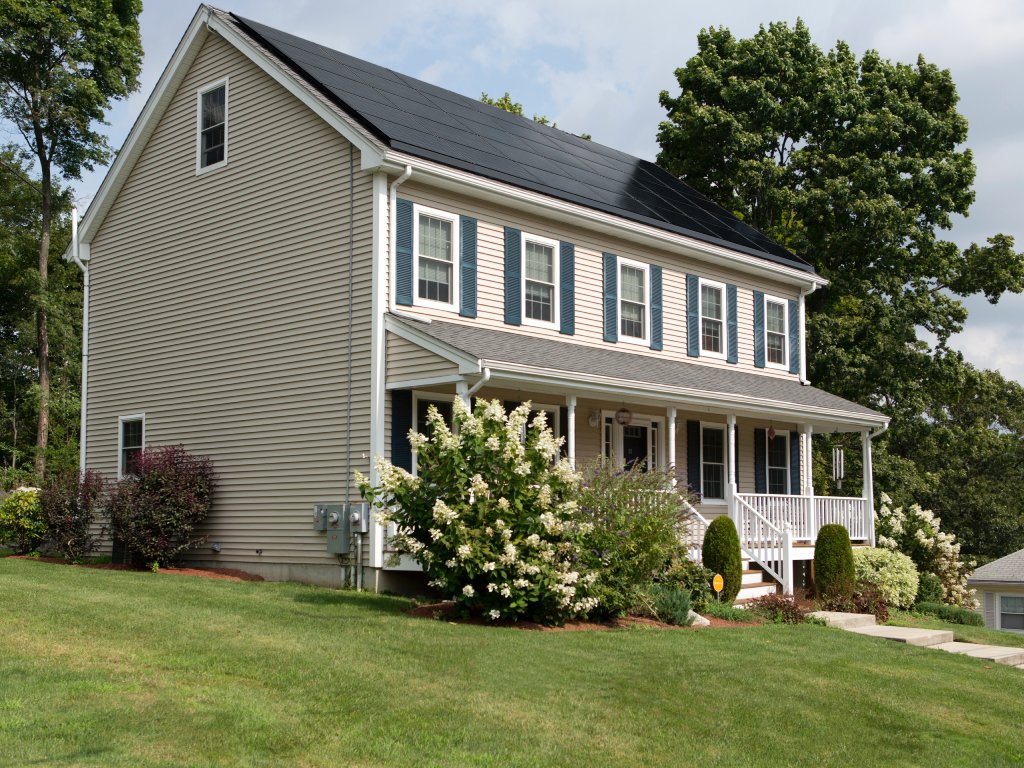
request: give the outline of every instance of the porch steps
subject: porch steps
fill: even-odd
[[[778,583],[772,579],[760,568],[752,567],[748,558],[744,557],[743,562],[744,569],[742,573],[741,588],[733,604],[739,605],[762,596],[776,594],[779,587]]]

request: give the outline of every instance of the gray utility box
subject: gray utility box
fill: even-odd
[[[319,503],[314,505],[314,530],[326,531],[326,548],[329,553],[338,554],[348,554],[351,549],[351,539],[352,527],[348,505],[338,504]]]
[[[353,532],[363,534],[369,533],[369,504],[365,502],[357,502],[348,505],[348,516],[351,523]]]

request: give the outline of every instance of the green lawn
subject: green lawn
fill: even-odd
[[[1024,634],[994,630],[989,628],[947,623],[935,617],[926,615],[913,615],[909,613],[898,612],[893,614],[887,624],[902,626],[953,630],[956,641],[1015,647],[1024,647]]]
[[[219,582],[179,576],[103,571],[0,558],[0,765],[191,766],[550,766],[1019,765],[1024,759],[1024,729],[1019,728],[1024,672],[817,626],[559,633],[510,630],[409,618],[401,613],[406,601],[288,584]]]

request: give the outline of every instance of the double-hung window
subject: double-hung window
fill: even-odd
[[[700,346],[702,355],[725,357],[727,352],[727,343],[725,333],[725,285],[718,283],[700,280]]]
[[[558,316],[558,242],[524,233],[522,237],[523,279],[523,316],[525,324],[556,325]]]
[[[456,216],[442,211],[416,206],[414,236],[417,303],[451,309],[457,309],[458,271],[458,220]]]
[[[1024,595],[1019,596],[1013,595],[999,595],[999,628],[1006,630],[1010,630],[1020,632],[1024,632]]]
[[[226,79],[198,91],[198,100],[197,173],[225,165],[227,161],[228,90],[228,81]]]
[[[765,296],[765,346],[766,364],[775,367],[788,368],[788,351],[787,347],[788,333],[788,311],[787,302]]]
[[[143,449],[145,436],[145,415],[119,416],[118,463],[118,478],[124,477],[135,473],[139,457]]]
[[[648,266],[629,262],[619,259],[619,306],[620,323],[619,334],[621,340],[644,342],[648,339],[649,331],[649,271]]]
[[[726,461],[726,433],[724,427],[708,426],[704,425],[701,430],[701,451],[702,495],[704,499],[720,500],[725,498]]]
[[[767,468],[768,494],[789,494],[789,454],[788,435],[780,433],[771,438],[766,436],[767,444]]]

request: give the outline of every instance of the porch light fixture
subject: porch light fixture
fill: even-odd
[[[628,408],[622,407],[615,413],[615,419],[618,424],[623,426],[627,426],[631,424],[633,416],[632,412]]]
[[[771,424],[767,433],[768,440],[774,440],[776,436],[776,432],[774,426]]]
[[[591,428],[597,428],[600,423],[600,413],[597,411],[592,411],[588,418],[588,423]]]

